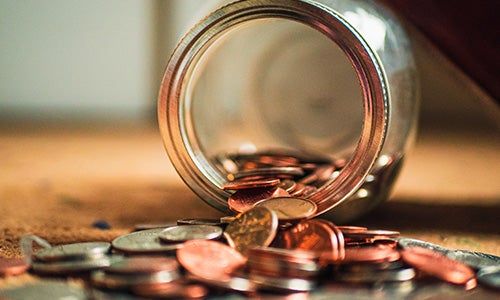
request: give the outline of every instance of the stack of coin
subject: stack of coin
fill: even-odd
[[[306,198],[317,190],[322,185],[337,176],[345,164],[343,160],[333,161],[327,158],[309,156],[286,150],[270,150],[247,154],[219,154],[214,160],[215,164],[226,176],[228,181],[222,189],[235,191],[228,200],[229,207],[235,211],[240,212],[250,208],[252,204],[260,200],[273,197],[282,197],[289,196]],[[247,205],[240,205],[242,203]]]
[[[314,293],[318,290],[327,290],[333,286],[352,286],[372,289],[379,286],[403,287],[404,293],[435,283],[445,282],[465,290],[474,289],[478,282],[484,286],[498,288],[500,258],[482,253],[459,250],[451,250],[419,240],[399,237],[399,232],[354,226],[337,226],[331,222],[320,218],[310,219],[315,211],[315,204],[306,199],[293,196],[259,199],[235,216],[224,217],[219,220],[203,219],[181,219],[175,224],[169,224],[163,227],[136,231],[116,238],[111,243],[91,242],[62,245],[39,250],[32,255],[32,270],[39,275],[64,275],[77,272],[91,271],[89,278],[92,287],[99,289],[103,293],[125,293],[148,298],[202,298],[215,293],[241,293],[252,296],[261,293]],[[2,275],[17,274],[23,271],[24,263],[7,261]],[[255,190],[254,182],[264,180],[255,178],[245,184]],[[286,165],[293,160],[282,158],[278,164]],[[268,162],[270,157],[260,157],[258,163]]]
[[[149,255],[150,256],[139,256],[127,257],[113,263],[108,267],[104,269],[92,272],[91,277],[91,281],[94,286],[108,289],[119,290],[128,290],[140,292],[144,290],[149,291],[153,289],[158,289],[167,285],[180,277],[178,262],[174,259],[169,257]]]
[[[74,273],[84,272],[96,269],[107,267],[111,264],[112,260],[111,256],[109,255],[111,244],[107,242],[85,242],[83,243],[76,243],[57,246],[38,250],[33,256],[33,261],[31,267],[34,272],[46,274],[56,274],[60,275]]]

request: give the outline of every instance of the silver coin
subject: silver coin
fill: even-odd
[[[100,270],[92,273],[90,279],[91,277],[91,283],[95,286],[103,288],[116,289],[129,289],[143,285],[146,285],[171,282],[179,278],[179,272],[161,271],[153,273],[147,274],[110,274],[105,272],[105,270]]]
[[[189,274],[186,276],[186,280],[198,282],[206,285],[212,287],[225,290],[238,292],[251,293],[256,292],[257,288],[256,284],[252,281],[246,278],[242,277],[233,276],[218,280],[213,278],[212,279],[200,277],[193,274]]]
[[[479,270],[476,275],[477,279],[479,283],[496,289],[500,289],[500,265],[495,265],[497,266],[491,266],[485,267]]]
[[[222,228],[217,226],[207,225],[180,225],[165,229],[159,233],[159,238],[166,242],[182,242],[190,240],[197,239],[213,240],[218,239],[222,236],[223,232]]]
[[[153,229],[134,232],[115,238],[111,243],[113,248],[117,250],[129,253],[148,253],[169,252],[173,252],[182,247],[182,243],[174,244],[166,244],[161,242],[159,235],[166,228],[156,228],[158,229]]]
[[[94,257],[102,256],[109,252],[111,244],[107,242],[86,242],[80,243],[66,244],[48,248],[38,250],[34,255],[34,259],[41,261],[62,261],[82,259]]]
[[[391,270],[383,270],[372,272],[339,272],[336,277],[339,281],[355,283],[365,283],[388,282],[395,282],[408,281],[413,279],[416,275],[415,269],[408,267],[399,269]]]
[[[433,251],[438,252],[444,255],[448,255],[447,254],[450,250],[438,245],[428,242],[416,239],[410,238],[398,238],[397,241],[399,246],[403,248],[418,247],[425,248]]]
[[[294,278],[275,277],[258,275],[254,274],[250,274],[248,278],[257,285],[258,289],[275,291],[294,292],[305,292],[313,290],[316,286],[316,282],[313,280]]]
[[[66,261],[44,262],[40,262],[34,261],[31,266],[34,273],[48,274],[59,275],[63,274],[80,273],[107,267],[111,265],[112,261],[111,257],[106,256],[96,259],[84,260]]]
[[[494,260],[494,256],[487,254],[479,252],[463,250],[456,250],[452,251],[449,251],[446,255],[450,258],[461,262],[469,266],[474,269],[478,270],[490,266],[500,266],[500,261],[495,259]]]
[[[0,289],[0,299],[19,300],[49,300],[60,299],[83,300],[88,300],[87,293],[85,289],[74,284],[69,284],[65,281],[47,280],[40,280],[35,283],[19,286],[7,289]]]
[[[170,227],[175,226],[178,224],[176,222],[173,222],[169,223],[142,223],[134,225],[134,231],[148,230],[153,229],[162,228],[164,229]]]

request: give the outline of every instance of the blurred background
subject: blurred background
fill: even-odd
[[[34,122],[40,125],[61,122],[145,122],[156,124],[156,99],[163,71],[173,48],[192,23],[204,14],[211,1],[185,0],[115,0],[101,1],[97,0],[79,1],[55,0],[47,1],[25,0],[20,1],[0,0],[0,120],[10,123]],[[499,130],[498,107],[494,100],[486,94],[438,52],[418,32],[412,32],[421,76],[422,95],[421,128],[432,127],[474,127]]]

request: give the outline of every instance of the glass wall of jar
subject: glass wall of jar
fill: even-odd
[[[220,167],[217,158],[275,150],[296,152],[324,163],[328,161],[338,167],[307,197],[315,202],[319,209],[317,213],[340,222],[351,220],[371,210],[387,197],[398,173],[408,146],[413,138],[418,108],[415,67],[409,42],[401,26],[390,12],[372,2],[348,0],[339,1],[317,0],[247,0],[227,3],[214,11],[192,28],[178,45],[168,64],[160,90],[158,110],[159,124],[166,149],[174,166],[188,186],[204,200],[220,210],[229,211],[227,203],[230,193],[221,189],[232,171]]]

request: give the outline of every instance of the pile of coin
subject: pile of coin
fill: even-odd
[[[226,177],[228,181],[222,188],[233,192],[228,201],[229,208],[237,212],[241,212],[247,210],[260,200],[276,197],[284,197],[288,196],[306,198],[315,192],[324,184],[337,176],[345,164],[345,160],[332,160],[328,158],[313,156],[308,156],[287,150],[274,149],[266,151],[262,151],[250,154],[231,154],[225,153],[217,155],[214,160],[216,166]]]
[[[450,250],[418,240],[399,237],[399,232],[384,230],[371,230],[367,228],[354,226],[337,226],[329,221],[321,219],[303,219],[291,225],[280,226],[278,214],[265,206],[256,206],[236,216],[219,220],[178,220],[179,225],[136,231],[114,239],[111,243],[101,242],[88,242],[54,246],[33,252],[31,271],[40,276],[85,274],[91,289],[99,289],[99,295],[116,292],[150,298],[202,298],[229,292],[252,296],[269,292],[289,293],[322,291],[332,286],[375,286],[381,284],[402,284],[410,292],[417,289],[420,283],[446,282],[465,291],[475,288],[478,280],[484,286],[499,288],[500,257],[484,254],[480,270],[477,262],[481,257],[475,251],[474,260],[463,259],[465,250]],[[3,263],[3,276],[18,274],[19,265]],[[451,257],[461,253],[462,262]]]
[[[31,269],[36,273],[53,275],[68,274],[75,272],[89,271],[100,268],[109,267],[112,261],[108,254],[112,245],[108,242],[84,242],[64,245],[37,250],[32,257]]]

